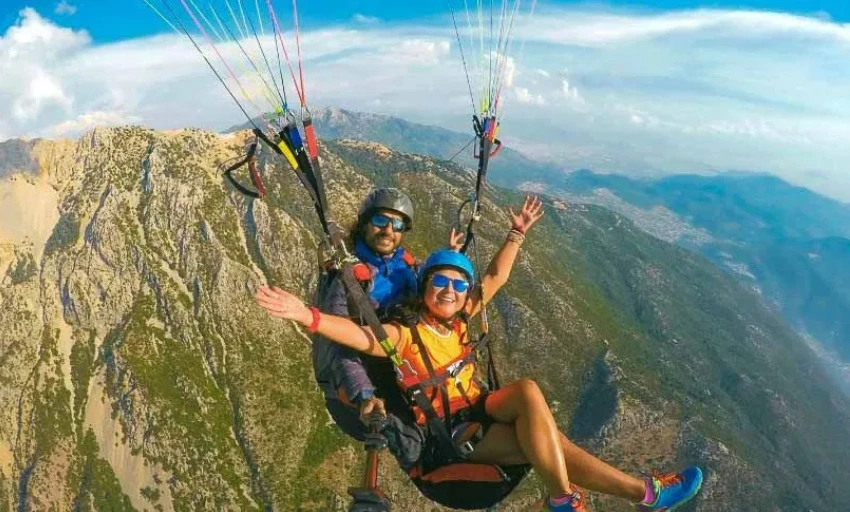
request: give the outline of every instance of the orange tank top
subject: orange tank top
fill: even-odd
[[[451,377],[462,364],[463,359],[470,354],[472,348],[468,345],[466,323],[458,320],[450,334],[443,336],[422,322],[417,323],[416,327],[436,375],[443,377],[449,400],[449,406],[452,413],[469,406],[481,395],[481,386],[475,378],[476,366],[474,361],[464,365],[457,374]],[[401,336],[396,348],[406,364],[402,368],[403,379],[399,379],[399,384],[404,391],[419,382],[431,378],[418,346],[415,342],[410,328],[399,324]],[[442,417],[444,413],[442,394],[439,385],[425,387],[425,392],[438,416]],[[415,405],[413,409],[418,423],[424,424],[426,419],[423,411]]]

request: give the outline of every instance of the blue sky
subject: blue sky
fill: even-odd
[[[581,3],[538,0],[535,17],[519,19],[515,29],[517,43],[508,56],[502,139],[530,156],[560,163],[565,170],[583,168],[641,176],[687,172],[766,171],[841,200],[850,201],[850,76],[850,1],[805,2],[789,0],[697,3],[681,0],[644,3]],[[3,2],[0,14],[0,97],[0,138],[78,136],[94,126],[133,123],[168,130],[192,125],[217,130],[243,121],[238,110],[189,44],[173,32],[140,0],[90,0],[34,1],[16,3]],[[456,130],[469,130],[469,94],[445,1],[313,0],[300,4],[308,94],[314,106],[328,105],[395,115]],[[290,27],[289,1],[275,1],[285,31]],[[229,62],[241,60],[235,44],[221,47]]]
[[[108,0],[109,8],[105,8],[106,0],[65,0],[75,11],[72,16],[56,14],[56,8],[60,2],[53,0],[37,0],[21,2],[13,0],[0,4],[0,33],[13,24],[17,19],[22,8],[31,7],[43,15],[63,19],[63,25],[70,28],[87,30],[96,43],[112,42],[151,34],[163,31],[163,24],[150,14],[150,10],[142,0]],[[355,15],[374,17],[386,21],[408,21],[445,15],[447,3],[443,0],[410,1],[404,0],[302,0],[299,11],[302,22],[313,27],[350,22]],[[817,15],[824,12],[837,22],[850,22],[850,2],[839,0],[750,0],[746,1],[718,0],[707,2],[696,2],[689,0],[657,0],[649,2],[585,2],[551,1],[545,4],[564,6],[591,6],[596,9],[618,9],[664,11],[678,9],[711,8],[716,9],[747,9],[794,13],[802,15]],[[288,12],[289,1],[273,2],[282,17]],[[462,0],[454,0],[456,5],[462,5]]]

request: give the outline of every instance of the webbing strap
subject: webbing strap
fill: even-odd
[[[442,450],[448,457],[453,458],[464,459],[463,455],[455,444],[450,433],[451,425],[451,412],[447,389],[444,380],[439,387],[443,404],[444,420],[440,419],[426,395],[424,388],[421,383],[411,387],[411,395],[417,405],[424,414],[429,428],[439,439]],[[431,379],[436,379],[434,368],[417,328],[416,318],[408,315],[407,322],[414,341],[419,349],[424,363]]]
[[[349,297],[357,307],[361,316],[366,323],[372,330],[382,348],[393,363],[397,368],[403,366],[403,360],[395,347],[390,343],[388,334],[379,320],[374,308],[359,283],[354,274],[353,265],[348,263],[343,265],[341,272],[341,277]]]
[[[275,151],[283,156],[288,160],[299,180],[310,195],[319,219],[322,229],[326,236],[330,238],[329,227],[327,217],[327,206],[324,191],[320,189],[312,170],[309,158],[306,154],[296,127],[289,125],[277,135],[282,141],[278,144],[274,143],[265,133],[258,129],[254,130],[255,135]]]
[[[447,381],[447,380],[455,378],[466,366],[476,360],[477,357],[473,350],[470,353],[458,361],[460,363],[452,372],[444,372],[437,374],[436,371],[432,377],[418,381],[411,385],[419,384],[426,388],[431,387],[439,386]]]
[[[420,352],[421,357],[429,375],[429,382],[436,382],[432,387],[436,388],[443,404],[444,419],[447,429],[451,429],[451,416],[450,403],[447,390],[445,383],[445,379],[438,380],[433,364],[427,350],[427,348],[422,340],[416,322],[409,325],[411,331],[412,337]],[[436,413],[433,409],[433,406],[429,403],[429,408],[436,417]],[[421,383],[418,385],[424,390],[425,386]]]
[[[256,167],[256,159],[257,141],[250,145],[247,153],[245,157],[227,168],[223,173],[226,179],[242,194],[256,199],[266,196],[266,191],[260,175]],[[248,166],[252,183],[256,190],[249,189],[238,182],[232,173],[246,164]]]

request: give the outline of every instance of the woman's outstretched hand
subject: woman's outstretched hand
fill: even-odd
[[[512,229],[516,230],[523,234],[527,232],[544,214],[542,201],[537,196],[527,195],[523,205],[517,214],[510,206],[508,209],[512,222]]]
[[[258,305],[265,309],[270,316],[286,320],[292,320],[305,325],[309,325],[312,321],[312,313],[308,307],[296,296],[286,291],[276,287],[261,286],[255,295],[255,299]]]

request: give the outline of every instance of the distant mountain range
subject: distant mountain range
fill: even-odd
[[[712,176],[675,176],[653,180],[634,180],[621,176],[595,174],[589,171],[581,171],[569,175],[549,191],[579,200],[603,204],[618,211],[629,212],[617,200],[636,208],[645,215],[642,222],[651,233],[654,218],[667,219],[671,212],[686,228],[672,240],[698,251],[760,291],[768,302],[775,305],[797,329],[816,339],[846,362],[850,362],[850,212],[850,206],[821,196],[768,175],[731,173]],[[706,236],[698,239],[688,233],[698,232]]]
[[[473,136],[471,121],[469,133],[462,133],[438,127],[416,123],[388,115],[356,112],[338,108],[324,108],[313,111],[313,120],[319,137],[324,140],[347,139],[378,142],[398,151],[426,155],[442,159],[453,158],[453,162],[466,167],[475,168],[478,161],[472,158],[473,148],[471,143]],[[498,185],[513,188],[526,181],[545,181],[560,173],[558,167],[550,163],[536,161],[511,148],[506,146],[495,159],[491,160],[488,175],[491,182]],[[225,132],[252,128],[250,124],[246,123],[233,127]]]
[[[774,305],[796,329],[821,343],[827,354],[837,355],[844,364],[850,364],[850,206],[835,201],[767,174],[743,173],[724,173],[712,176],[680,175],[651,180],[640,180],[614,174],[598,174],[588,170],[567,171],[554,164],[534,161],[508,147],[490,165],[489,182],[505,187],[539,191],[577,201],[601,205],[625,215],[648,233],[703,254],[762,294],[767,303]],[[471,136],[437,127],[413,123],[390,116],[355,112],[329,107],[313,113],[318,132],[323,139],[353,139],[379,142],[400,151],[449,158],[470,141]],[[456,163],[472,168],[476,167],[470,149],[454,159]]]

